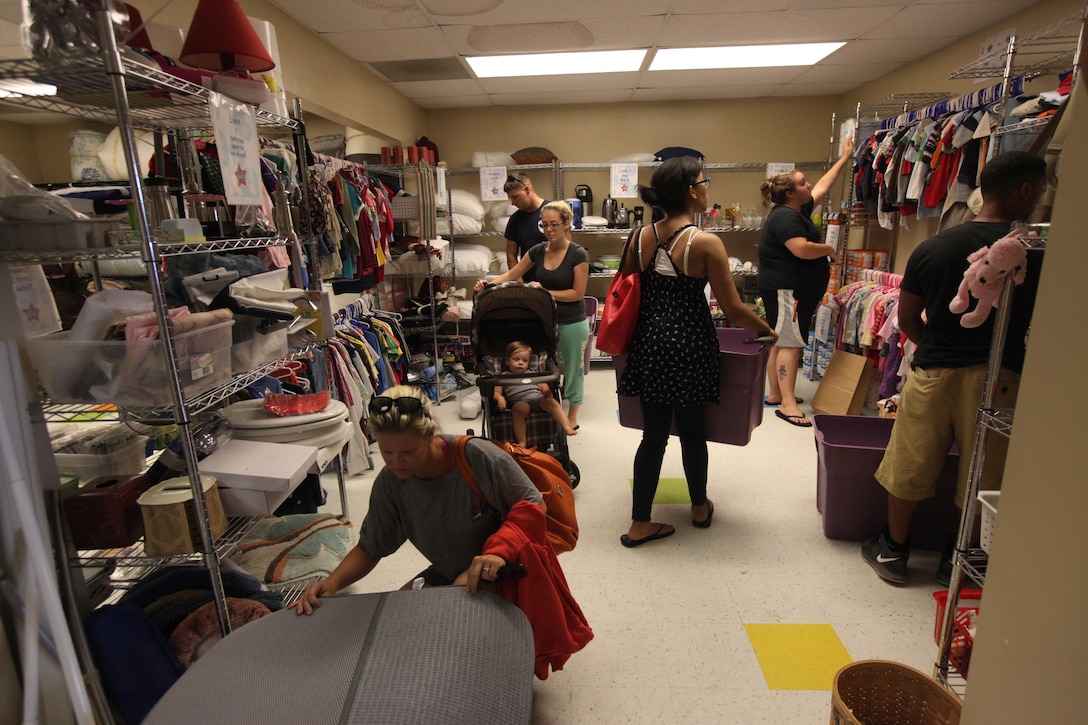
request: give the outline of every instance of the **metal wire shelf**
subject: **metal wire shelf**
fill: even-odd
[[[860,105],[858,110],[860,121],[864,123],[874,121],[879,121],[950,99],[950,93],[946,91],[926,92],[891,94],[877,101]]]
[[[27,59],[0,61],[0,79],[25,80],[57,87],[55,96],[12,93],[4,102],[112,124],[118,124],[117,111],[109,77],[102,56],[90,55],[45,62]],[[165,130],[178,127],[207,128],[211,126],[208,110],[209,90],[152,67],[144,65],[127,58],[122,58],[122,69],[128,93],[131,121],[134,127],[152,130]],[[296,129],[298,121],[255,108],[257,126]]]
[[[125,244],[98,248],[0,251],[0,262],[15,264],[28,264],[85,261],[92,261],[96,259],[114,259],[139,256],[140,248],[138,244]],[[288,244],[289,239],[278,237],[260,237],[256,238],[210,240],[195,242],[155,242],[157,254],[163,257],[184,255],[193,253],[248,250]]]
[[[1071,69],[1076,52],[1083,13],[1077,12],[1035,32],[1016,40],[1011,69],[1011,76],[1033,77],[1058,73]],[[1002,48],[963,66],[950,73],[949,79],[970,78],[991,78],[1004,76],[1009,49]]]
[[[193,563],[199,563],[204,559],[201,553],[180,554],[172,556],[152,555],[146,554],[144,550],[144,542],[142,538],[130,546],[121,548],[107,549],[79,550],[71,560],[73,564],[81,566],[100,566],[108,564],[146,568],[148,570],[120,579],[111,579],[110,585],[114,588],[127,588],[152,570],[163,566]],[[238,544],[252,529],[261,517],[240,517],[230,520],[228,528],[215,544],[216,555],[221,559],[229,555]]]
[[[175,422],[174,410],[169,407],[127,407],[121,410],[114,406],[99,404],[56,404],[45,401],[42,412],[46,422],[80,422],[110,420],[129,420],[149,424],[167,424]],[[230,381],[199,396],[186,400],[186,409],[194,415],[220,404],[235,394],[282,367],[284,362],[312,356],[316,344],[295,350],[287,357],[266,363],[256,368],[234,376]]]

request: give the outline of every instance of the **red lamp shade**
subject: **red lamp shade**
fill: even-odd
[[[129,33],[132,34],[127,40],[126,44],[131,47],[144,50],[154,50],[143,20],[139,10],[130,4],[124,3],[129,15]]]
[[[179,59],[184,63],[194,67],[218,71],[237,69],[253,72],[264,72],[274,68],[275,64],[240,6],[236,0],[200,0],[191,23]]]

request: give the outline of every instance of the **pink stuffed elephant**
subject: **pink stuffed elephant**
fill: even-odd
[[[961,313],[969,307],[969,293],[979,300],[975,309],[962,316],[960,323],[964,328],[973,328],[982,325],[988,317],[991,309],[998,307],[1005,285],[1005,279],[1011,275],[1015,284],[1023,283],[1026,272],[1026,251],[1018,236],[1011,234],[996,241],[989,247],[984,247],[968,256],[970,266],[965,271],[956,296],[949,304],[950,312]]]

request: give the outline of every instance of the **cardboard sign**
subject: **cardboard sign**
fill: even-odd
[[[835,352],[812,401],[812,407],[815,412],[839,415],[860,415],[863,408],[873,367],[867,358],[840,350]]]

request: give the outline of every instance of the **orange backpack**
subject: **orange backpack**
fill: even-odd
[[[570,485],[570,478],[560,462],[548,454],[539,451],[534,447],[527,449],[510,442],[490,441],[511,455],[541,493],[546,507],[547,537],[557,554],[570,551],[575,547],[579,533],[573,491]],[[455,458],[463,477],[481,501],[486,505],[490,506],[476,482],[476,477],[467,460],[464,449],[467,443],[473,436],[458,436],[454,449]]]

